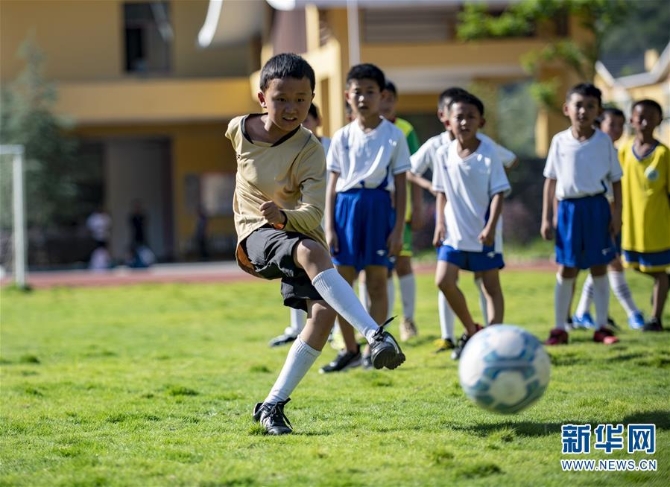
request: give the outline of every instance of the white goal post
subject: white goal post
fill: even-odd
[[[12,163],[13,229],[13,271],[15,284],[22,289],[26,288],[27,249],[26,230],[25,203],[24,162],[24,147],[21,145],[0,145],[0,155],[13,155]]]

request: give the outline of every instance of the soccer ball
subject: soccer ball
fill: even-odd
[[[460,383],[467,397],[481,407],[496,413],[509,414],[518,412],[526,408],[538,400],[547,388],[550,377],[550,359],[539,340],[530,333],[519,327],[511,325],[495,325],[484,328],[467,341],[459,361],[459,375]]]

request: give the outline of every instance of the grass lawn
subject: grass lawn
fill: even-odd
[[[266,342],[285,328],[290,313],[281,306],[278,283],[250,282],[230,284],[163,284],[110,288],[56,288],[24,294],[12,289],[1,290],[1,355],[0,486],[451,486],[455,485],[516,486],[668,485],[670,477],[670,333],[648,334],[622,329],[620,343],[609,347],[591,342],[591,332],[574,331],[571,346],[550,349],[553,376],[544,397],[528,410],[513,416],[498,416],[479,409],[465,398],[458,383],[457,364],[444,354],[433,355],[433,340],[438,337],[436,293],[431,274],[418,275],[417,321],[421,336],[404,346],[408,362],[395,371],[353,371],[325,376],[316,371],[336,354],[328,346],[285,408],[296,434],[268,438],[251,419],[251,408],[266,395],[284,361],[287,348],[269,349]],[[553,272],[509,271],[502,272],[506,303],[506,322],[521,325],[544,340],[553,320]],[[565,424],[609,424],[655,423],[656,427],[656,454],[616,450],[609,455],[594,447],[594,433],[589,455],[562,455],[561,426]],[[562,472],[561,459],[656,459],[656,472]],[[650,281],[630,272],[629,281],[642,310],[649,312]],[[471,276],[460,279],[472,305],[475,301]],[[624,312],[612,297],[612,316],[625,326]]]

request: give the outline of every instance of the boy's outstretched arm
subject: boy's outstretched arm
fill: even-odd
[[[480,234],[479,239],[484,245],[489,246],[494,245],[496,226],[502,211],[504,196],[504,192],[499,192],[493,196],[490,205],[490,215],[486,225]]]
[[[541,235],[544,240],[551,240],[553,237],[553,230],[552,213],[554,202],[556,183],[555,179],[546,178],[543,190],[542,220],[541,225]]]
[[[612,211],[610,223],[610,231],[613,236],[615,236],[619,234],[621,230],[622,220],[621,211],[622,213],[622,198],[621,181],[616,182],[612,183],[613,198]]]
[[[394,176],[395,192],[395,206],[396,218],[394,227],[387,241],[387,245],[390,255],[398,255],[402,249],[405,220],[404,216],[406,211],[407,197],[406,173],[402,172]]]
[[[446,224],[445,220],[444,211],[446,204],[446,194],[442,192],[436,192],[436,209],[435,207],[436,216],[435,214],[436,222],[433,240],[433,244],[436,248],[441,246],[444,239],[446,235]]]

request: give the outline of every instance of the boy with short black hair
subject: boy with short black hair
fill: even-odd
[[[445,296],[452,310],[467,329],[459,340],[452,357],[458,359],[470,337],[483,327],[472,319],[464,296],[458,285],[459,270],[481,272],[484,288],[492,307],[489,325],[503,323],[504,299],[499,278],[499,270],[504,267],[502,248],[501,216],[504,196],[511,189],[495,144],[480,140],[477,136],[478,130],[485,124],[483,103],[476,97],[468,93],[453,95],[449,107],[449,127],[455,138],[453,142],[438,149],[434,166],[433,187],[437,194],[436,211],[436,224],[433,243],[438,249],[438,259],[435,281]]]
[[[670,264],[670,149],[654,138],[654,131],[660,124],[663,119],[662,107],[656,102],[645,98],[633,104],[630,122],[635,132],[635,137],[620,148],[619,158],[623,171],[622,185],[623,197],[623,215],[622,246],[625,265],[653,278],[654,282],[652,298],[652,315],[642,328],[643,331],[663,331],[662,316],[668,292],[670,278],[666,272]]]
[[[388,309],[387,276],[391,258],[399,253],[402,245],[406,199],[406,171],[410,168],[409,153],[404,134],[390,122],[380,116],[380,102],[385,83],[384,73],[374,64],[359,64],[351,68],[347,75],[345,95],[355,119],[334,134],[327,158],[327,168],[329,172],[326,202],[326,233],[335,266],[346,281],[351,285],[361,271],[365,270],[367,289],[370,300],[370,315],[380,324],[386,322]],[[337,319],[346,346],[333,361],[320,369],[322,373],[338,372],[361,364],[363,358],[347,317]]]
[[[258,100],[267,113],[238,116],[230,122],[225,136],[231,140],[237,156],[237,171],[233,207],[238,238],[236,256],[239,267],[252,275],[267,279],[281,279],[284,305],[306,310],[309,317],[299,337],[294,341],[282,370],[264,402],[256,404],[253,415],[270,435],[288,434],[293,430],[283,411],[290,395],[316,360],[325,344],[337,313],[347,318],[371,344],[373,367],[395,369],[406,359],[393,337],[376,324],[361,305],[350,286],[333,267],[321,224],[325,203],[325,156],[322,146],[313,134],[302,126],[314,95],[315,77],[313,69],[302,57],[294,54],[280,54],[268,60],[261,71]]]
[[[601,91],[592,84],[582,83],[573,87],[568,91],[562,112],[570,119],[571,127],[555,135],[552,140],[544,171],[545,181],[543,195],[541,234],[545,240],[553,239],[553,219],[554,197],[558,200],[556,223],[556,260],[559,266],[555,291],[555,324],[545,345],[568,344],[567,319],[574,289],[574,283],[580,269],[590,269],[593,281],[597,328],[592,339],[597,343],[612,344],[619,341],[607,324],[609,301],[609,285],[606,273],[608,264],[616,254],[613,238],[621,229],[621,170],[611,138],[592,126],[601,112]],[[611,209],[606,193],[611,184],[613,200]]]

